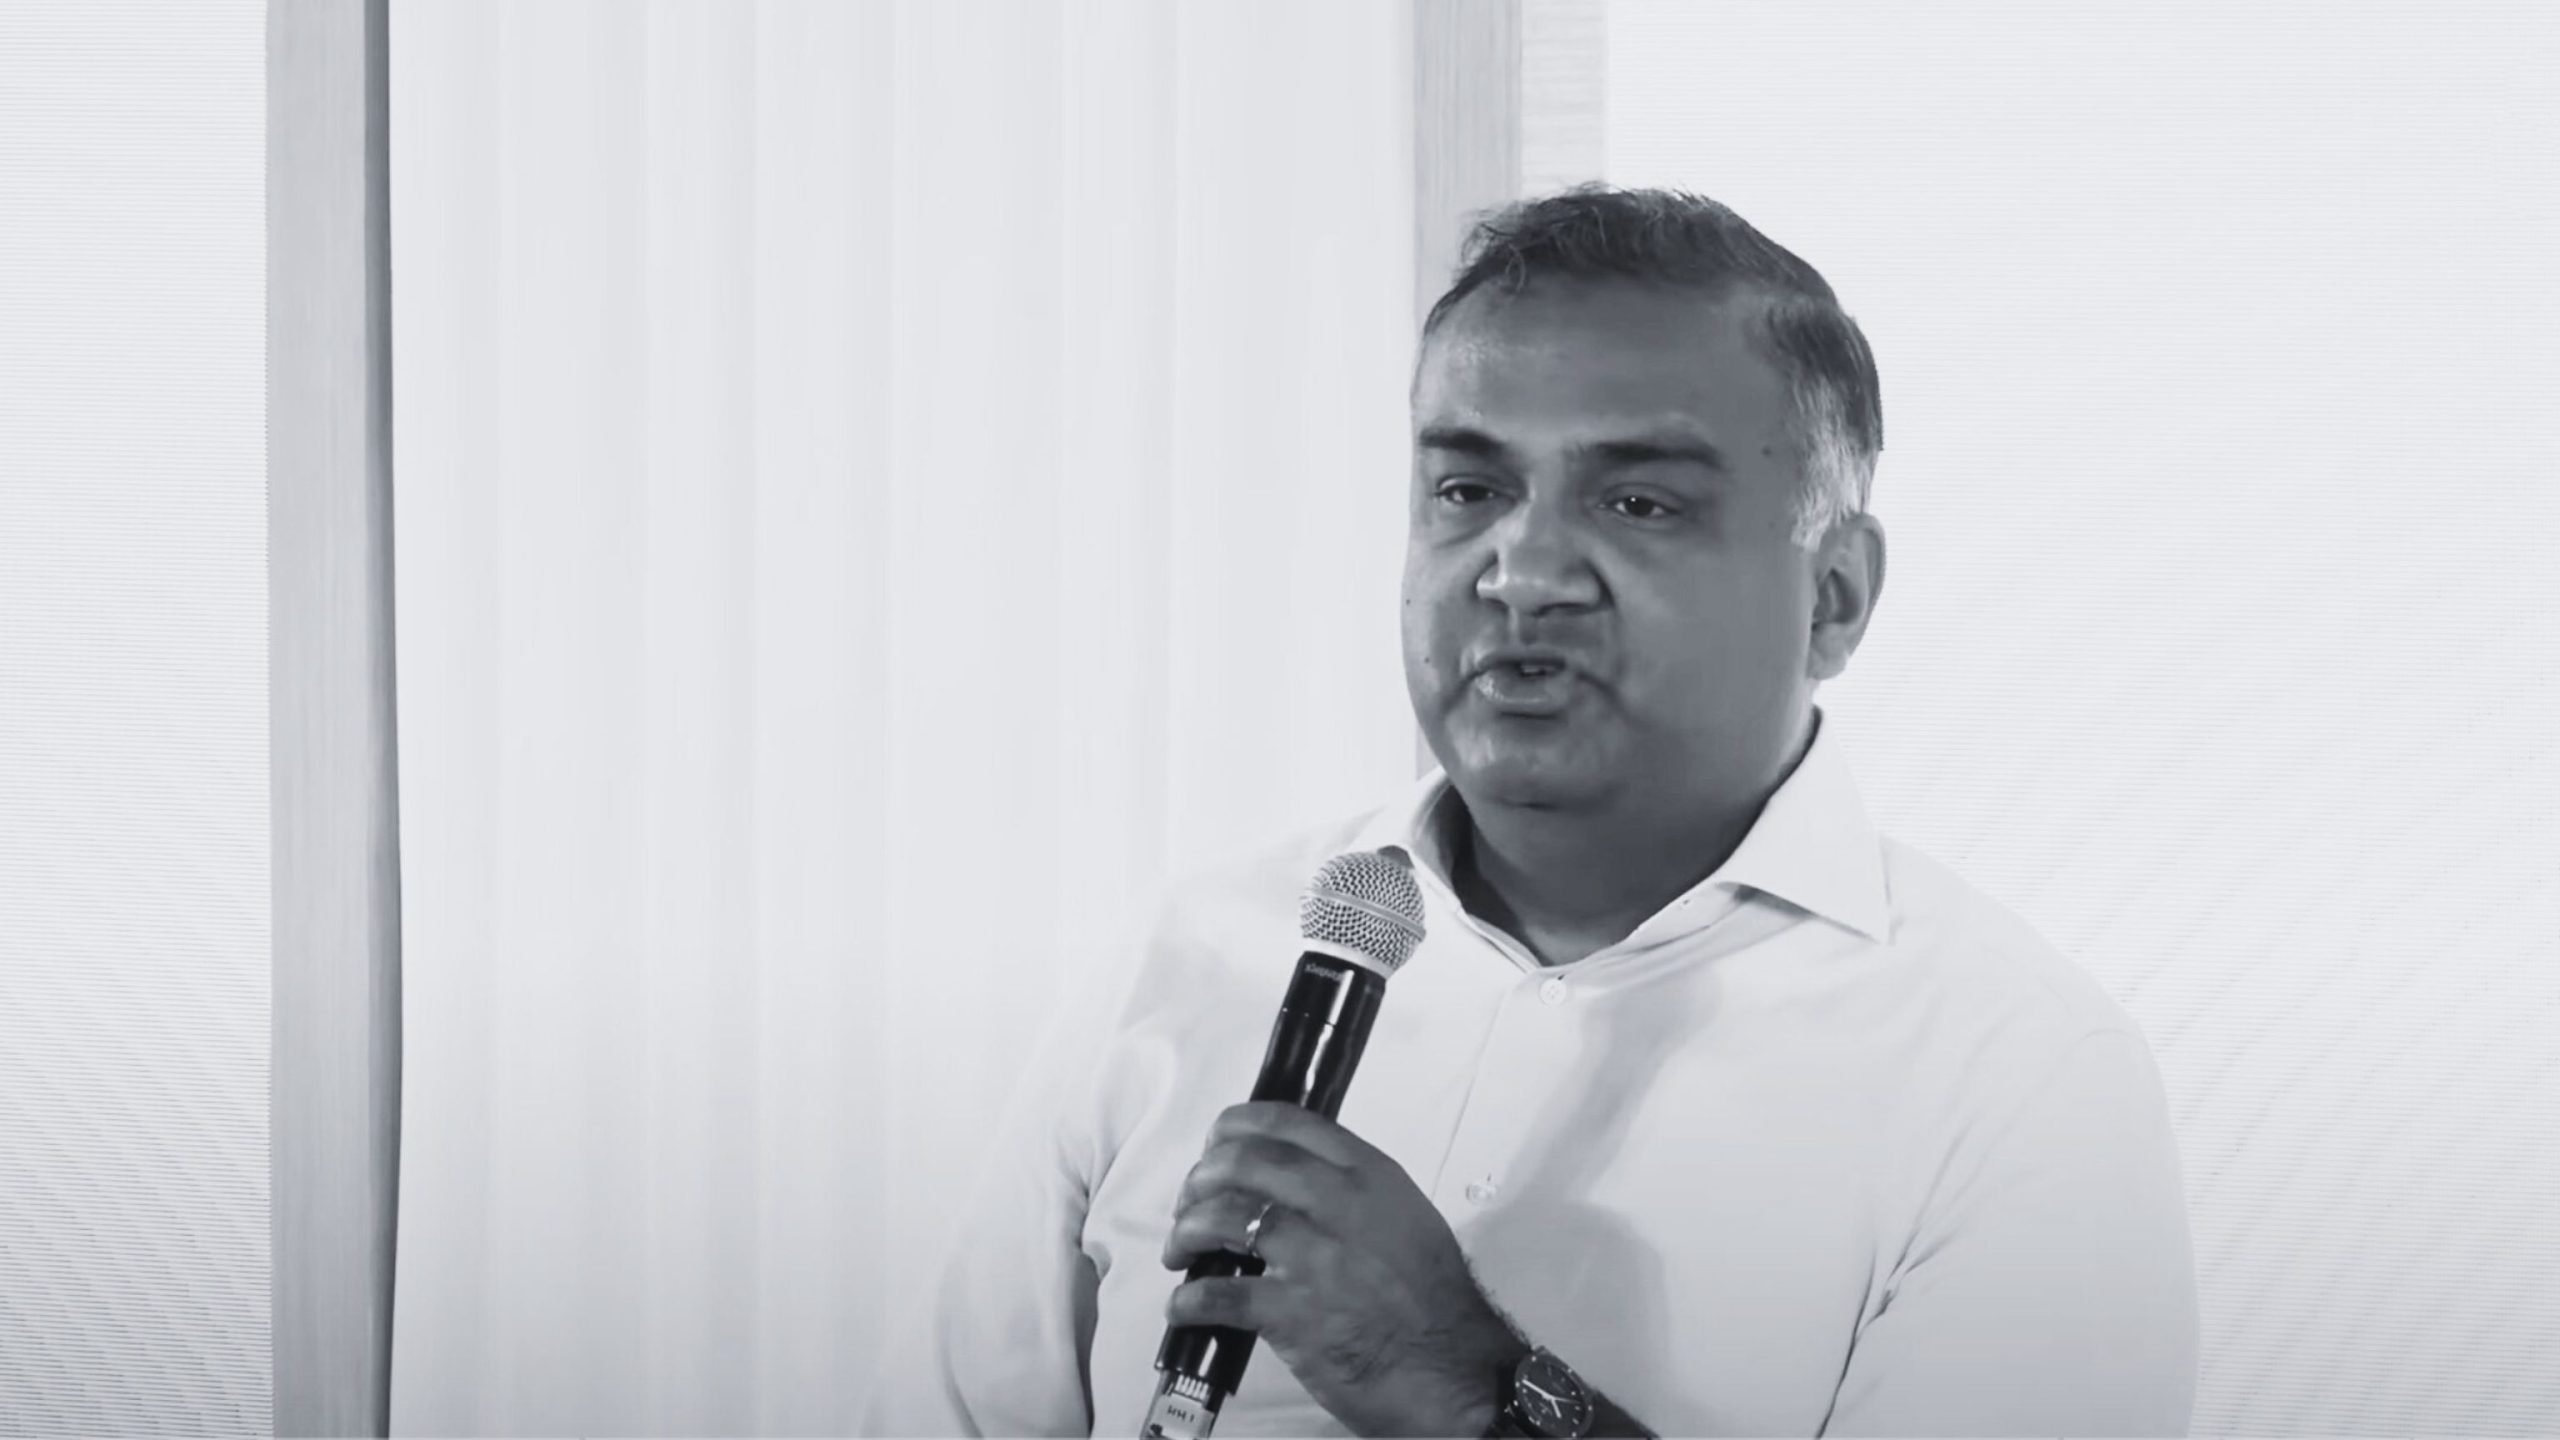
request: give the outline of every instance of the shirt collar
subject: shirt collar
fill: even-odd
[[[1800,762],[1775,791],[1742,841],[1720,866],[1682,899],[1715,888],[1762,891],[1883,944],[1890,936],[1889,908],[1880,840],[1869,821],[1838,737],[1818,706],[1814,709],[1814,738]],[[1446,826],[1456,819],[1455,793],[1442,769],[1435,768],[1370,818],[1353,843],[1356,849],[1401,846],[1451,890]]]

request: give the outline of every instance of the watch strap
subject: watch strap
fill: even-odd
[[[1481,1440],[1535,1440],[1533,1433],[1518,1422],[1514,1410],[1517,1370],[1525,1355],[1503,1361],[1496,1367],[1493,1415]]]

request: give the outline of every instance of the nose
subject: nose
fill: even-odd
[[[1490,532],[1492,552],[1476,586],[1479,597],[1525,616],[1554,609],[1587,607],[1599,603],[1599,580],[1581,550],[1568,518],[1558,515],[1548,503],[1535,502],[1516,506]]]

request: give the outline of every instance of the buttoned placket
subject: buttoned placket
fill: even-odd
[[[1518,970],[1495,1008],[1442,1166],[1430,1189],[1436,1204],[1459,1221],[1500,1201],[1527,1128],[1542,1111],[1551,1089],[1568,1070],[1579,1046],[1583,1020],[1576,1010],[1595,967],[1666,942],[1647,933],[1661,927],[1645,926],[1622,942],[1566,967],[1546,968],[1517,940],[1468,912],[1436,877],[1427,882],[1468,935]],[[1691,938],[1731,914],[1739,902],[1729,890],[1715,889],[1675,902],[1677,936]]]

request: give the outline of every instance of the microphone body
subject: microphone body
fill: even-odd
[[[1305,948],[1289,981],[1249,1100],[1286,1102],[1336,1120],[1373,1026],[1389,978],[1421,939],[1421,901],[1400,851],[1341,856],[1324,867],[1302,908]],[[1206,1440],[1222,1404],[1241,1383],[1255,1340],[1254,1332],[1222,1326],[1169,1326],[1157,1354],[1158,1390],[1139,1440]],[[1261,1260],[1221,1250],[1199,1258],[1186,1270],[1186,1279],[1262,1274]]]
[[[1336,1119],[1384,994],[1385,982],[1366,968],[1321,951],[1307,951],[1301,956],[1269,1039],[1262,1068],[1249,1098],[1254,1101],[1282,1101]],[[1156,1358],[1156,1368],[1205,1380],[1226,1396],[1239,1387],[1255,1338],[1253,1332],[1224,1327],[1182,1326],[1169,1328]],[[1185,1278],[1262,1274],[1261,1260],[1220,1250],[1193,1262]]]

